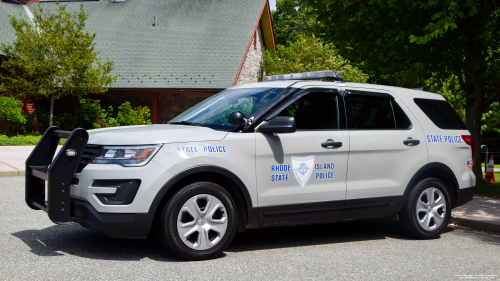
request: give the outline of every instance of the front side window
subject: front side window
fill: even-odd
[[[235,89],[229,89],[218,94],[192,107],[169,122],[169,124],[194,124],[211,128],[216,130],[229,131],[235,130],[237,126],[231,124],[228,120],[229,114],[234,111],[240,111],[248,118],[258,110],[282,92],[286,88],[237,88]]]
[[[339,129],[338,103],[337,94],[330,92],[312,92],[314,93],[309,93],[295,100],[280,112],[277,116],[291,116],[295,118],[297,130],[320,130]]]

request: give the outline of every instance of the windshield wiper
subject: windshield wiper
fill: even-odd
[[[178,121],[174,122],[170,122],[167,124],[175,124],[173,125],[178,124],[184,125],[199,126],[203,126],[202,124],[194,122],[186,121]]]

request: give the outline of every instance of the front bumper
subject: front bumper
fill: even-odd
[[[104,232],[107,236],[115,238],[138,239],[146,239],[151,227],[154,216],[154,214],[142,213],[100,213],[89,203],[82,200],[77,200],[72,203],[72,221],[78,223],[82,226],[91,229]]]
[[[130,176],[140,174],[142,168],[119,169],[120,181],[109,181],[109,170],[101,168],[102,172],[97,172],[95,176],[102,176],[98,181],[88,177],[81,178],[82,166],[91,162],[86,155],[96,149],[87,146],[88,134],[84,129],[76,129],[72,132],[62,131],[55,127],[49,127],[42,138],[26,161],[26,171],[25,194],[27,205],[36,210],[44,210],[54,223],[61,224],[76,222],[85,227],[103,232],[110,237],[139,239],[147,237],[153,220],[154,215],[134,207],[133,201],[141,183],[140,179],[127,180],[129,184],[113,188],[108,187],[118,185]],[[60,138],[68,138],[59,153],[55,154]],[[75,189],[81,191],[82,183],[85,187],[86,195],[79,198],[74,193]],[[155,173],[160,174],[162,168],[157,165],[153,165],[151,170]],[[150,182],[143,180],[149,186]]]

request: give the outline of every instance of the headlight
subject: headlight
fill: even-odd
[[[104,146],[101,153],[91,163],[98,164],[118,164],[124,166],[143,166],[148,163],[150,159],[154,156],[161,146],[162,145],[145,145],[141,146]]]

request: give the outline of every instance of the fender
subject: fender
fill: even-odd
[[[453,172],[449,167],[442,163],[436,162],[432,162],[434,163],[429,163],[421,167],[410,180],[403,194],[404,198],[406,198],[413,187],[424,173],[438,169],[439,169],[445,172],[449,177],[452,181],[452,190],[456,192],[459,188],[459,185],[457,180]],[[451,194],[452,198],[457,196],[455,195],[457,194]]]
[[[155,197],[151,205],[148,214],[154,214],[163,198],[172,187],[181,180],[185,178],[190,175],[203,172],[208,172],[217,173],[227,177],[233,181],[241,192],[248,208],[252,208],[253,207],[250,195],[245,185],[240,178],[230,171],[224,168],[218,166],[208,165],[203,165],[190,168],[179,173],[174,176],[165,183]]]

